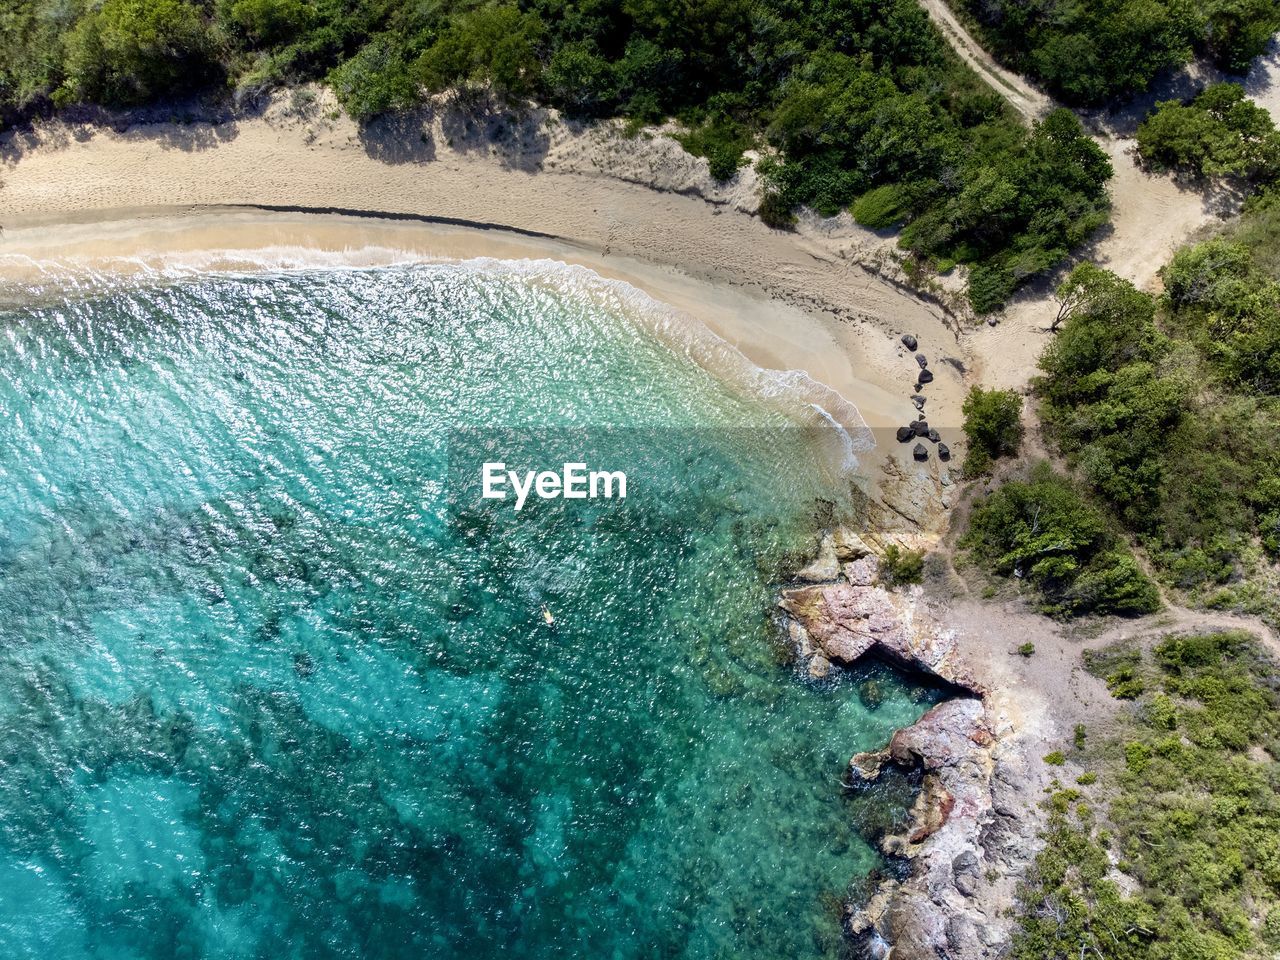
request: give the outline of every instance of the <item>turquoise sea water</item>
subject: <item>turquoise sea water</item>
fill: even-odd
[[[813,544],[823,498],[834,497],[828,437],[816,438],[813,411],[724,384],[652,332],[641,303],[576,271],[428,265],[128,281],[0,309],[0,955],[6,958],[397,957],[777,958],[840,955],[839,900],[878,863],[858,821],[893,812],[853,806],[838,783],[850,753],[875,746],[925,710],[933,695],[877,668],[815,686],[785,664],[769,615],[784,565]],[[626,501],[532,501],[522,512],[475,497],[481,460],[554,467],[565,457],[629,473]],[[864,697],[872,679],[884,703]]]

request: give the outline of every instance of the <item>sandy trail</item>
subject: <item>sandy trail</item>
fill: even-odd
[[[1090,118],[1093,126],[1108,132],[1093,137],[1111,159],[1115,173],[1107,187],[1112,201],[1112,221],[1083,255],[1147,290],[1159,286],[1159,271],[1173,253],[1211,225],[1237,213],[1242,199],[1238,194],[1183,182],[1173,176],[1149,173],[1139,166],[1132,132],[1157,100],[1187,95],[1205,83],[1229,78],[1198,65],[1189,66],[1155,91],[1119,112]],[[977,330],[965,339],[977,380],[992,386],[1025,390],[1036,369],[1056,307],[1051,294],[1066,268],[1020,292],[1009,305],[999,325]],[[959,22],[945,0],[919,0],[955,52],[976,71],[1024,117],[1032,121],[1058,106],[1053,99],[997,64]],[[1243,81],[1248,95],[1280,121],[1280,38],[1276,38]]]
[[[954,51],[967,65],[986,80],[989,85],[999,93],[1028,121],[1037,120],[1056,106],[1051,99],[1020,76],[999,65],[966,30],[944,0],[919,0]]]

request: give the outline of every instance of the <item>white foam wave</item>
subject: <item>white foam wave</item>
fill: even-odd
[[[595,300],[604,308],[622,311],[641,320],[652,334],[714,375],[763,400],[800,424],[831,430],[836,439],[838,474],[856,473],[859,454],[875,448],[874,436],[855,405],[835,390],[798,370],[768,370],[755,365],[747,356],[692,315],[660,300],[626,281],[604,277],[589,268],[549,258],[515,260],[486,257],[461,258],[429,255],[395,247],[373,245],[330,250],[296,244],[255,248],[177,251],[128,256],[71,256],[41,260],[18,254],[0,254],[0,277],[23,276],[25,281],[1,285],[25,299],[43,300],[49,297],[103,293],[124,283],[178,282],[210,275],[237,276],[283,275],[318,270],[362,271],[429,264],[448,264],[477,272],[516,275],[533,282],[548,283],[564,295]]]

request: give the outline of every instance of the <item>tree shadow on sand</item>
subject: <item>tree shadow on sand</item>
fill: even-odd
[[[235,139],[239,132],[238,121],[261,112],[261,106],[252,104],[233,105],[230,101],[191,100],[129,109],[115,109],[86,105],[68,107],[46,122],[23,124],[0,135],[0,160],[11,165],[33,148],[60,150],[73,142],[87,142],[100,130],[110,130],[128,141],[153,143],[166,150],[204,151]]]
[[[365,153],[371,158],[387,164],[398,164],[431,162],[437,159],[435,139],[433,135],[434,111],[430,108],[380,116],[361,125],[358,136]]]

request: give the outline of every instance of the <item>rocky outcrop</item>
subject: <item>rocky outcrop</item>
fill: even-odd
[[[1034,846],[1035,824],[1023,814],[1026,782],[1003,756],[984,686],[966,661],[955,631],[944,628],[923,610],[921,587],[891,592],[878,584],[877,544],[838,530],[823,547],[825,557],[835,552],[842,563],[839,576],[831,581],[785,589],[779,602],[797,658],[812,677],[820,677],[868,656],[880,657],[908,670],[924,672],[956,688],[957,697],[938,704],[913,725],[897,731],[884,748],[852,757],[846,777],[852,790],[869,788],[891,765],[921,773],[921,788],[904,829],[880,840],[885,855],[910,861],[906,879],[884,879],[869,899],[846,905],[845,927],[861,956],[878,960],[974,960],[1002,956],[1012,929],[1007,913],[1016,881]]]
[[[846,909],[846,930],[865,956],[912,960],[943,957],[965,960],[996,956],[994,948],[1008,939],[1008,921],[995,909],[1003,900],[975,897],[985,880],[987,853],[983,845],[984,830],[995,820],[992,784],[994,738],[982,700],[958,697],[935,706],[916,724],[897,732],[884,749],[855,756],[850,763],[850,780],[860,787],[874,782],[890,764],[923,771],[922,787],[903,831],[881,838],[883,853],[911,861],[911,871],[907,880],[886,880],[867,903],[850,903]]]
[[[848,666],[871,654],[905,669],[922,671],[972,694],[985,692],[959,652],[954,631],[943,629],[917,613],[919,587],[893,593],[878,584],[878,560],[867,547],[867,554],[843,564],[839,580],[784,590],[779,605],[788,616],[788,629],[798,655],[812,673],[825,674],[831,664]]]

